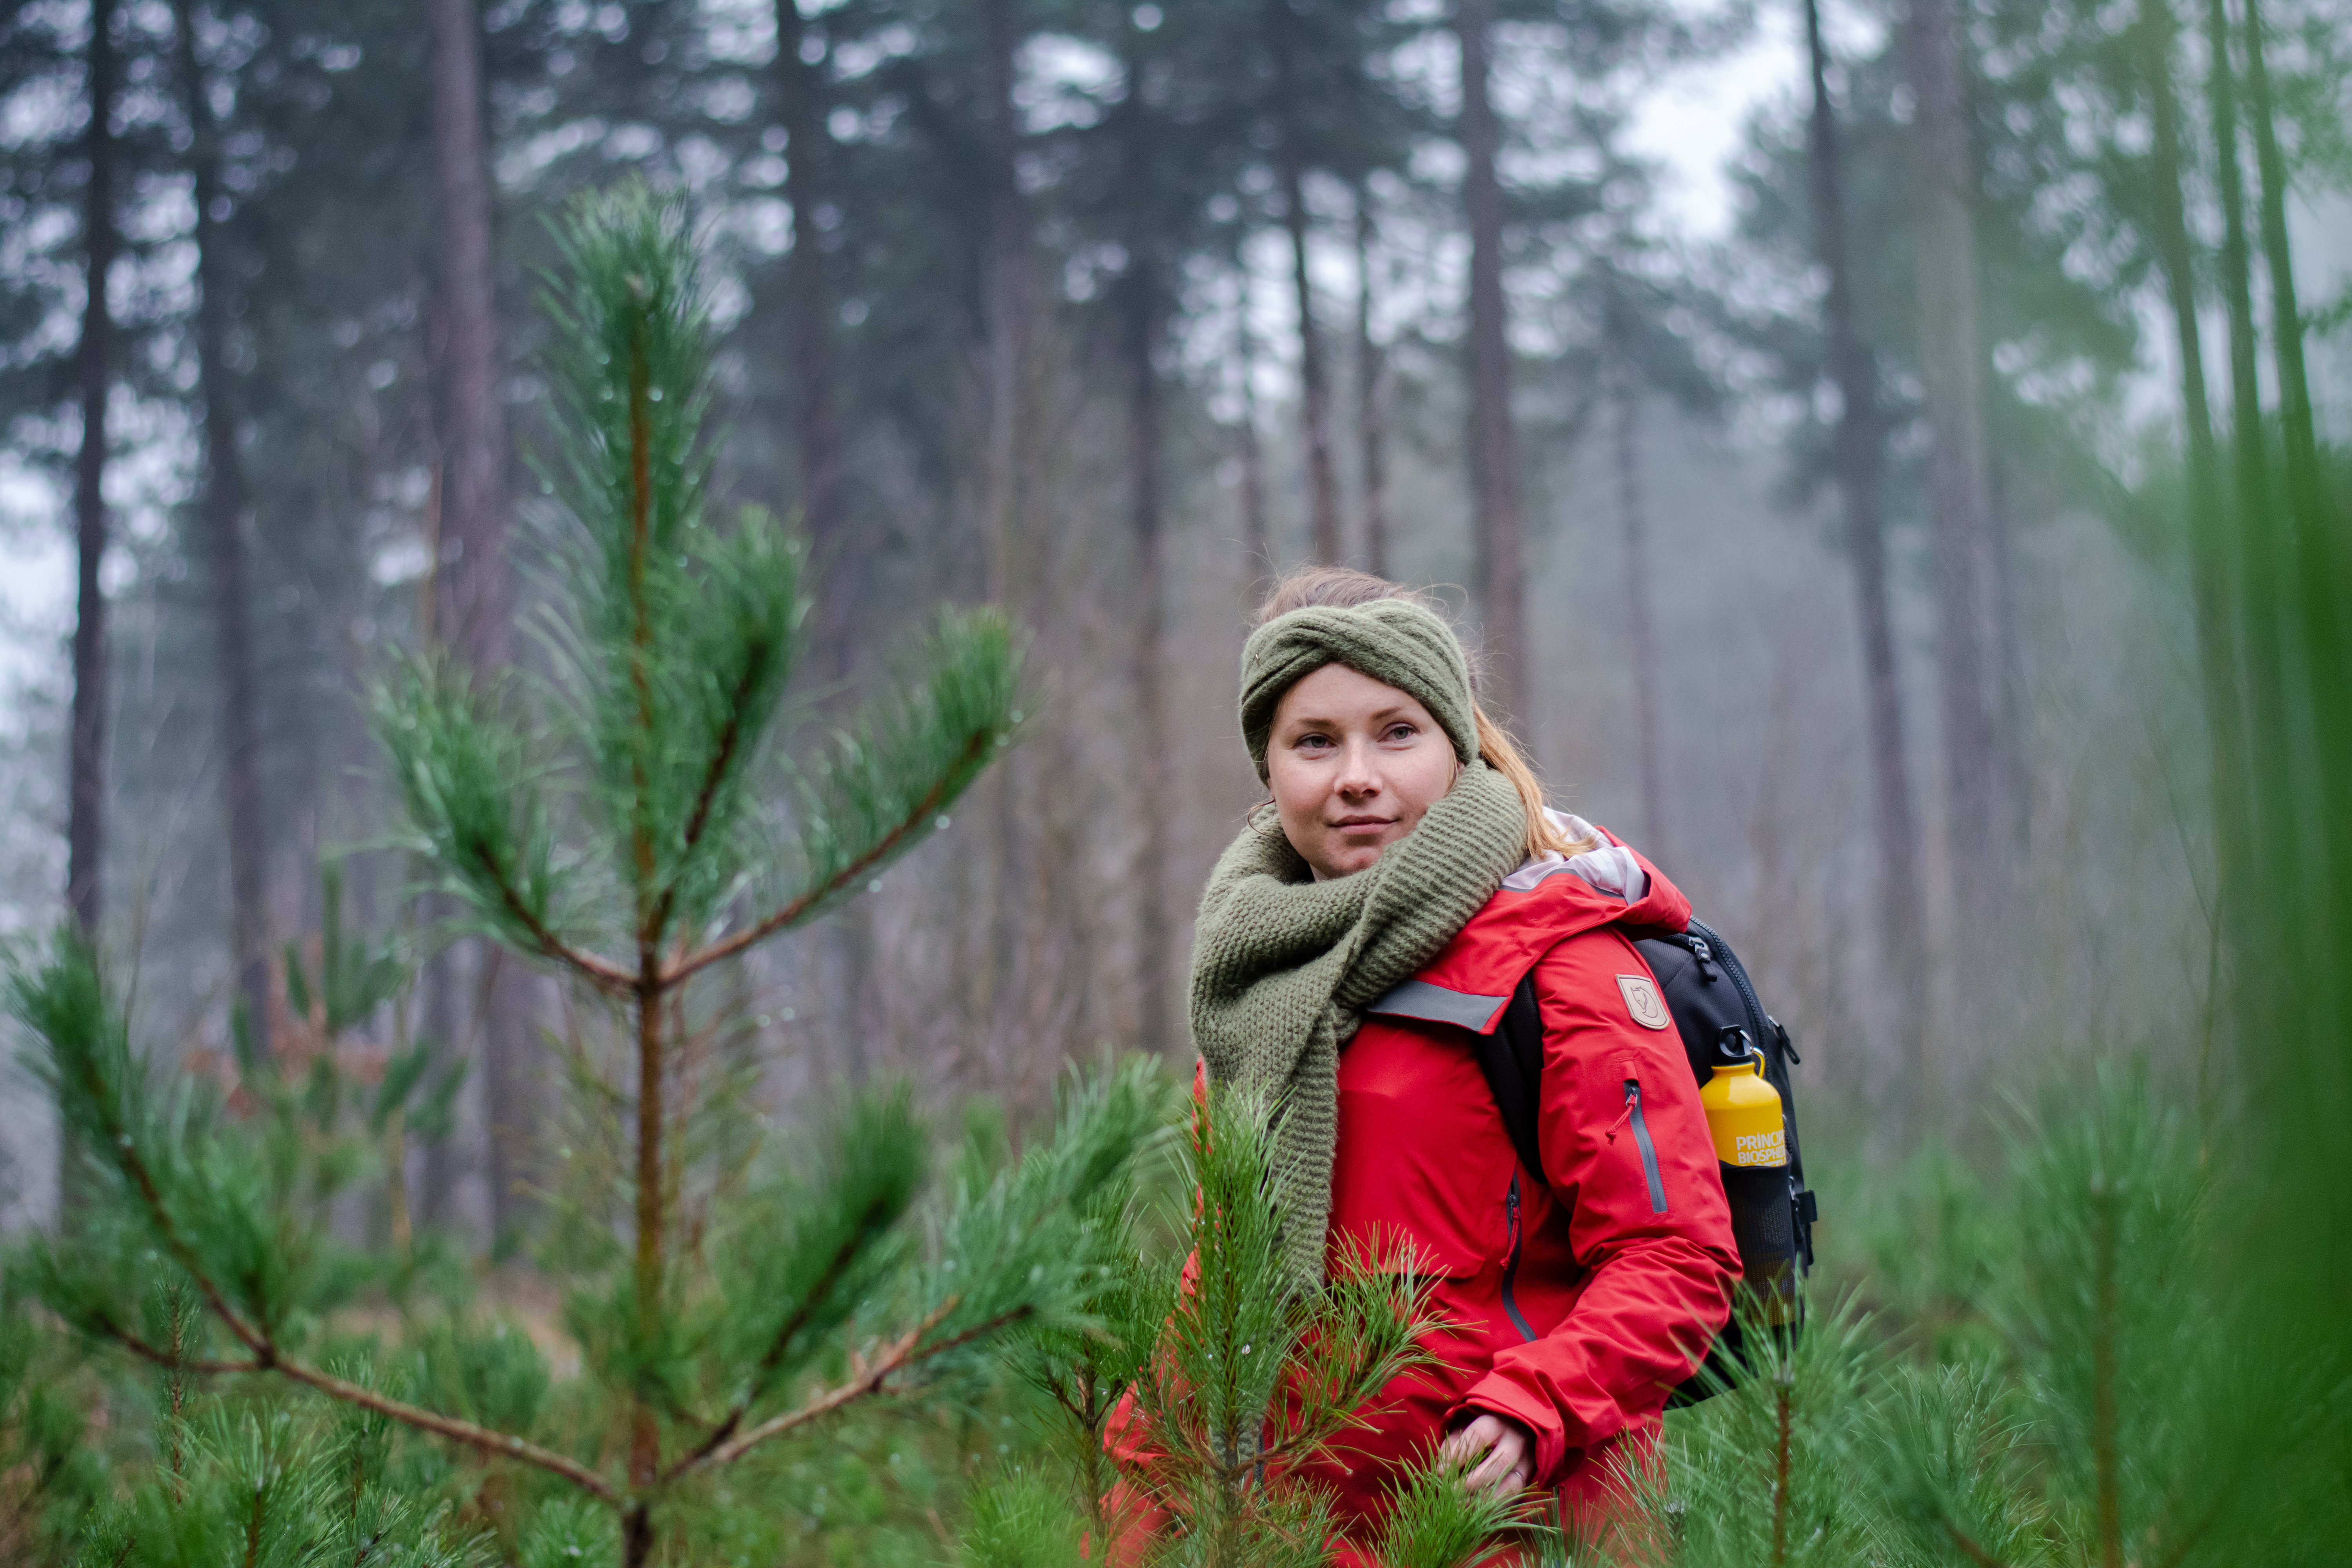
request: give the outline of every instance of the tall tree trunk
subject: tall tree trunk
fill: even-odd
[[[989,596],[1001,604],[1015,587],[1020,568],[1015,534],[1020,500],[1019,455],[1024,397],[1037,314],[1030,213],[1018,184],[1019,126],[1014,98],[1016,29],[1010,0],[983,0],[983,84],[990,238],[988,288],[992,463],[989,552]]]
[[[1129,375],[1129,429],[1131,510],[1135,552],[1134,732],[1147,752],[1164,739],[1162,496],[1160,388],[1155,363],[1163,309],[1152,220],[1152,129],[1144,90],[1141,50],[1131,46],[1127,68],[1129,85],[1124,153],[1129,264],[1124,303],[1126,351]],[[1145,810],[1139,824],[1135,891],[1139,905],[1138,1000],[1142,1048],[1164,1055],[1171,1047],[1166,829],[1164,811]]]
[[[1918,873],[1917,833],[1907,760],[1902,696],[1892,631],[1886,574],[1883,504],[1884,453],[1874,353],[1862,342],[1855,325],[1840,157],[1817,0],[1805,0],[1811,93],[1809,151],[1814,240],[1829,280],[1824,308],[1830,372],[1841,396],[1837,452],[1862,647],[1878,867],[1877,906],[1885,954],[1895,986],[1895,1041],[1905,1080],[1919,1085],[1928,990]]]
[[[507,664],[511,616],[507,554],[506,433],[498,387],[499,337],[494,289],[493,218],[484,127],[476,0],[431,0],[434,128],[438,200],[440,307],[446,337],[440,356],[446,410],[442,534],[437,613],[446,640],[479,676],[488,677]]]
[[[2344,600],[2352,584],[2346,577],[2344,548],[2325,503],[2285,210],[2287,174],[2276,131],[2259,0],[2244,0],[2243,27],[2249,116],[2253,132],[2261,191],[2261,226],[2271,286],[2273,363],[2278,383],[2288,508],[2293,525],[2303,648],[2314,690],[2340,691],[2352,676],[2347,658]],[[2312,780],[2319,826],[2334,863],[2352,866],[2352,814],[2342,807],[2352,788],[2352,723],[2332,707],[2323,706],[2314,738]],[[2335,1016],[2346,982],[2334,965],[2322,965],[2310,1004],[2316,1017]],[[2309,937],[2317,952],[2341,952],[2339,933],[2321,931]],[[2326,900],[2315,899],[2312,907],[2325,910]]]
[[[1236,348],[1240,372],[1242,419],[1239,434],[1244,542],[1249,574],[1244,584],[1244,596],[1249,607],[1255,608],[1256,583],[1275,569],[1255,389],[1256,343],[1250,318],[1254,291],[1246,264],[1236,250],[1241,280]]]
[[[227,362],[230,308],[228,273],[215,204],[220,199],[219,136],[196,47],[194,0],[174,0],[177,66],[190,132],[199,297],[196,336],[206,458],[204,528],[210,565],[221,700],[234,949],[238,989],[255,1050],[266,1059],[271,1049],[269,941],[255,667],[243,525],[246,499],[232,374]]]
[[[498,385],[500,339],[495,298],[492,197],[484,123],[478,21],[474,0],[430,0],[433,114],[437,197],[444,459],[436,611],[441,637],[478,680],[488,680],[509,663],[512,607],[507,546],[506,434]],[[528,1139],[535,1121],[524,1078],[530,1027],[521,974],[501,973],[495,951],[479,943],[477,1008],[488,1136],[486,1169],[494,1236],[521,1213],[514,1147]],[[446,1166],[430,1184],[436,1196],[446,1196],[452,1176]],[[437,966],[444,987],[456,984],[446,963]]]
[[[1369,188],[1360,181],[1355,188],[1355,244],[1359,284],[1357,300],[1357,365],[1358,429],[1362,485],[1364,551],[1367,569],[1379,577],[1389,575],[1391,548],[1386,444],[1387,369],[1385,353],[1373,333],[1373,223]]]
[[[991,425],[988,593],[992,601],[1020,612],[1023,596],[1036,589],[1024,523],[1027,459],[1032,452],[1030,399],[1040,318],[1031,214],[1018,184],[1020,128],[1014,95],[1018,31],[1011,0],[982,0],[984,138],[990,232],[987,283]],[[1036,825],[1023,806],[1034,758],[1014,757],[996,772],[989,845],[992,881],[987,1025],[992,1041],[1021,1026],[1024,942],[1040,889],[1030,879]]]
[[[2288,673],[2287,632],[2275,610],[2293,602],[2285,590],[2285,549],[2270,491],[2269,458],[2259,395],[2259,354],[2252,297],[2251,257],[2237,122],[2237,96],[2225,0],[2207,0],[2205,19],[2217,195],[2223,218],[2221,272],[2230,333],[2236,551],[2235,577],[2242,597],[2239,625],[2244,643],[2249,773],[2273,786],[2247,795],[2252,826],[2251,854],[2262,886],[2291,887],[2296,868],[2300,807],[2284,697]]]
[[[818,579],[814,638],[820,660],[835,679],[845,671],[857,576],[842,514],[842,444],[838,422],[830,296],[817,215],[824,198],[823,78],[805,53],[810,38],[796,0],[775,0],[779,96],[787,148],[786,195],[793,214],[793,248],[787,270],[786,325],[793,355],[795,389],[793,415],[802,515]]]
[[[1645,852],[1654,862],[1672,864],[1666,814],[1657,669],[1657,649],[1649,585],[1647,524],[1641,483],[1639,440],[1641,395],[1638,379],[1620,342],[1612,349],[1610,371],[1611,434],[1625,564],[1625,584],[1634,689],[1636,749]]]
[[[2006,847],[1997,794],[2000,765],[1993,638],[1994,539],[1983,408],[1983,345],[1972,207],[1974,184],[1964,100],[1961,43],[1948,0],[1912,0],[1906,40],[1906,66],[1916,108],[1911,133],[1917,218],[1916,240],[1920,344],[1933,445],[1929,468],[1930,504],[1938,612],[1938,669],[1949,796],[1947,816],[1951,861],[1961,918],[1970,938],[1989,934],[1998,918]]]
[[[1506,303],[1502,285],[1502,212],[1496,165],[1499,135],[1488,92],[1492,0],[1456,0],[1455,25],[1461,50],[1462,96],[1459,137],[1466,160],[1463,198],[1472,241],[1470,277],[1470,398],[1468,443],[1474,502],[1477,584],[1483,615],[1488,701],[1502,712],[1524,719],[1528,675],[1524,615],[1523,535],[1515,430],[1512,420]]]
[[[2245,0],[2243,26],[2249,115],[2254,136],[2261,191],[2261,227],[2272,292],[2273,349],[2277,383],[2290,514],[2293,518],[2305,634],[2314,675],[2330,690],[2347,675],[2342,622],[2345,559],[2336,523],[2326,513],[2285,208],[2288,176],[2276,132],[2259,0]],[[2352,782],[2335,771],[2336,757],[2326,757],[2321,790],[2327,798],[2336,798]],[[2352,831],[2352,816],[2329,812],[2330,831]],[[2352,838],[2338,852],[2352,856]]]
[[[1265,12],[1275,67],[1276,149],[1285,202],[1285,226],[1289,238],[1300,352],[1302,436],[1307,468],[1313,556],[1318,563],[1336,563],[1341,557],[1339,501],[1331,439],[1328,373],[1313,313],[1307,255],[1307,219],[1303,191],[1305,153],[1298,113],[1300,89],[1297,73],[1295,26],[1288,0],[1268,0]]]
[[[88,179],[84,203],[85,306],[76,363],[83,425],[76,468],[77,618],[72,647],[73,679],[69,742],[68,900],[72,918],[87,938],[96,939],[102,912],[108,683],[107,608],[100,573],[109,537],[102,488],[108,451],[107,405],[112,376],[114,327],[108,300],[108,278],[119,246],[114,213],[117,148],[111,120],[119,82],[119,64],[111,35],[116,0],[92,0],[87,64],[89,122],[85,142]]]
[[[2140,26],[2152,111],[2156,240],[2173,319],[2186,432],[2194,610],[2200,684],[2207,722],[2217,885],[2217,913],[2234,905],[2242,878],[2235,868],[2249,847],[2242,772],[2244,739],[2235,649],[2234,590],[2218,456],[2210,416],[2198,314],[2192,246],[2184,210],[2179,110],[2171,70],[2176,25],[2170,0],[2140,0]]]

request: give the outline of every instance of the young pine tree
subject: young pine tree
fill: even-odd
[[[1009,626],[988,612],[941,615],[912,675],[827,743],[786,756],[778,720],[804,611],[801,543],[756,510],[722,525],[707,508],[709,328],[683,208],[634,189],[573,209],[549,301],[565,343],[553,376],[562,443],[541,463],[571,525],[544,686],[477,686],[452,667],[415,665],[382,700],[382,727],[418,851],[476,927],[575,986],[610,1025],[572,1053],[575,1131],[609,1181],[564,1184],[544,1260],[562,1289],[583,1375],[557,1384],[528,1335],[461,1319],[412,1325],[404,1379],[371,1378],[352,1361],[332,1317],[359,1286],[280,1141],[222,1127],[212,1085],[152,1082],[93,953],[71,937],[12,979],[14,1011],[43,1044],[50,1085],[87,1166],[87,1201],[40,1250],[44,1297],[75,1328],[187,1376],[250,1378],[429,1435],[485,1468],[482,1487],[509,1500],[522,1563],[704,1556],[714,1517],[738,1491],[779,1512],[792,1473],[769,1462],[772,1444],[866,1400],[921,1390],[1012,1326],[1076,1321],[1090,1266],[1088,1196],[1117,1174],[1158,1116],[1148,1074],[1118,1073],[1066,1093],[1052,1135],[984,1170],[967,1162],[917,1223],[929,1140],[903,1091],[858,1097],[786,1160],[760,1152],[740,1072],[708,1070],[728,997],[709,982],[751,948],[841,904],[933,828],[1019,724],[1019,670]],[[205,1435],[207,1474],[242,1479],[278,1438],[268,1423]],[[184,1292],[204,1310],[164,1340],[121,1310],[159,1289]],[[184,1521],[165,1510],[115,1521],[143,1540]],[[289,1461],[284,1521],[313,1507]],[[279,1509],[274,1480],[250,1504]]]
[[[1432,1326],[1427,1285],[1406,1253],[1349,1253],[1318,1289],[1301,1289],[1282,1264],[1266,1108],[1245,1097],[1217,1089],[1195,1113],[1187,1147],[1189,1268],[1154,1261],[1141,1250],[1126,1215],[1097,1232],[1106,1247],[1097,1306],[1102,1331],[1092,1336],[1025,1336],[1015,1363],[1061,1412],[1056,1436],[1076,1481],[1091,1553],[1174,1568],[1321,1568],[1340,1539],[1329,1496],[1301,1471],[1314,1461],[1342,1453],[1366,1406],[1391,1379],[1428,1362],[1417,1341]],[[1433,1463],[1405,1477],[1377,1540],[1354,1542],[1391,1568],[1458,1568],[1487,1553],[1518,1513],[1516,1502],[1465,1490],[1458,1470]],[[1068,1499],[1055,1511],[1047,1485],[1033,1473],[1010,1477],[986,1492],[962,1544],[973,1568],[1008,1568],[1071,1560]],[[1124,1395],[1132,1425],[1118,1471],[1103,1461],[1104,1431]]]

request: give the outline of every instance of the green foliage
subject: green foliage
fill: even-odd
[[[2213,1280],[2202,1264],[2198,1215],[2205,1186],[2194,1142],[2179,1110],[2155,1102],[2145,1075],[2102,1062],[2082,1082],[2050,1095],[2032,1119],[2011,1132],[2011,1161],[2018,1173],[2022,1269],[2014,1283],[2009,1338],[2022,1361],[2037,1437],[2048,1447],[2065,1534],[2110,1553],[2134,1548],[2170,1554],[2189,1531],[2201,1534],[2229,1476],[2207,1447],[2214,1380],[2232,1375],[2226,1342],[2212,1333]]]
[[[1819,1313],[1791,1337],[1759,1319],[1746,1326],[1750,1365],[1737,1384],[1698,1407],[1673,1453],[1669,1512],[1661,1521],[1676,1541],[1676,1561],[1692,1564],[1843,1564],[1861,1558],[1872,1522],[1867,1496],[1853,1486],[1854,1472],[1870,1453],[1870,1346],[1864,1321],[1850,1310]]]
[[[971,1568],[1075,1568],[1087,1558],[1081,1547],[1079,1528],[1064,1489],[1033,1470],[1012,1470],[975,1488],[969,1502],[970,1514],[960,1539],[961,1561]]]
[[[1455,1568],[1476,1560],[1507,1530],[1521,1521],[1523,1510],[1518,1500],[1485,1490],[1474,1491],[1464,1486],[1465,1466],[1437,1461],[1411,1472],[1392,1491],[1391,1510],[1382,1524],[1375,1548],[1376,1558],[1386,1568]]]
[[[733,1058],[697,983],[706,971],[843,901],[926,834],[1016,731],[1020,666],[1009,624],[991,612],[943,613],[905,676],[833,736],[784,756],[783,700],[803,611],[800,542],[756,510],[721,530],[704,515],[710,328],[682,207],[635,187],[578,204],[562,229],[551,313],[569,342],[554,365],[568,435],[546,468],[572,529],[571,594],[549,631],[553,679],[544,690],[421,660],[381,695],[382,732],[411,816],[412,842],[478,929],[552,966],[608,1006],[614,1050],[589,1037],[572,1055],[581,1160],[552,1201],[561,1245],[549,1249],[586,1376],[560,1382],[530,1334],[453,1296],[434,1312],[409,1300],[404,1218],[389,1268],[336,1240],[327,1205],[377,1157],[395,1195],[404,1123],[442,1121],[454,1079],[432,1079],[423,1052],[396,1038],[371,1098],[347,1047],[406,977],[397,950],[345,931],[334,882],[316,956],[288,955],[297,1038],[268,1062],[247,1056],[235,1095],[149,1072],[93,953],[70,934],[10,975],[11,1008],[43,1048],[43,1069],[88,1173],[75,1223],[37,1255],[43,1298],[79,1331],[161,1366],[170,1385],[167,1455],[94,1535],[173,1561],[219,1560],[232,1526],[255,1568],[333,1549],[362,1563],[378,1539],[433,1563],[454,1551],[399,1488],[363,1483],[396,1427],[452,1444],[483,1471],[473,1502],[520,1561],[553,1563],[615,1551],[642,1565],[660,1535],[701,1547],[764,1539],[720,1472],[740,1462],[768,1479],[799,1472],[756,1453],[886,1394],[960,1404],[984,1394],[988,1341],[1013,1330],[1085,1336],[1136,1152],[1151,1148],[1167,1116],[1164,1074],[1140,1062],[1067,1084],[1045,1137],[976,1140],[944,1180],[927,1182],[931,1136],[903,1089],[851,1096],[787,1154],[761,1146],[754,1065]],[[190,1378],[236,1372],[325,1394],[346,1426],[334,1461],[316,1460],[317,1404],[222,1407],[200,1429],[180,1415]],[[404,1310],[397,1346],[372,1345],[343,1311],[372,1276]],[[163,1505],[172,1487],[209,1488],[246,1508]],[[128,1321],[121,1302],[164,1301],[154,1321]]]
[[[33,1317],[19,1275],[13,1268],[0,1282],[0,1559],[57,1561],[104,1481],[99,1455],[89,1441],[81,1403],[89,1392],[87,1375],[79,1375],[62,1353],[67,1347]]]
[[[2063,1071],[2006,1126],[2007,1179],[1977,1184],[1978,1214],[1958,1223],[1953,1163],[1935,1154],[1907,1163],[1888,1199],[1888,1213],[1917,1216],[1919,1276],[1948,1289],[1880,1292],[1895,1304],[1874,1321],[1847,1308],[1820,1315],[1737,1386],[1671,1422],[1671,1468],[1635,1510],[1680,1564],[1906,1563],[1924,1565],[2199,1563],[2221,1546],[2221,1521],[2245,1487],[2253,1443],[2242,1420],[2255,1362],[2214,1328],[2231,1308],[2231,1281],[2213,1266],[2206,1173],[2179,1108],[2157,1092],[2147,1072],[2104,1062]],[[1966,1300],[1971,1318],[1955,1320],[1952,1300]]]
[[[172,1448],[165,1462],[142,1476],[128,1498],[91,1525],[80,1561],[143,1568],[205,1568],[238,1562],[258,1568],[321,1568],[383,1562],[423,1568],[475,1568],[490,1561],[478,1543],[456,1529],[450,1509],[412,1490],[386,1466],[383,1438],[352,1417],[324,1426],[292,1409],[207,1400],[202,1413],[173,1417]]]
[[[1086,1320],[1068,1326],[1044,1324],[1008,1343],[1011,1368],[1047,1401],[1047,1435],[1070,1487],[1049,1510],[1047,1482],[1033,1469],[1006,1477],[982,1493],[962,1541],[968,1563],[1052,1562],[1074,1515],[1098,1542],[1136,1527],[1139,1508],[1164,1513],[1167,1522],[1142,1549],[1155,1564],[1320,1564],[1340,1537],[1330,1495],[1297,1472],[1339,1450],[1372,1397],[1395,1377],[1427,1362],[1417,1340],[1432,1326],[1425,1281],[1405,1251],[1344,1255],[1320,1289],[1303,1289],[1282,1266],[1279,1213],[1267,1175],[1272,1144],[1264,1104],[1221,1089],[1193,1111],[1182,1173],[1189,1195],[1187,1268],[1155,1258],[1141,1245],[1134,1205],[1117,1187],[1099,1187]],[[1398,1568],[1452,1568],[1475,1559],[1519,1512],[1516,1501],[1466,1493],[1457,1470],[1433,1464],[1402,1482],[1397,1512],[1376,1549]],[[1103,1451],[1108,1420],[1124,1405],[1145,1435],[1143,1458],[1114,1473]],[[1117,1509],[1107,1504],[1115,1479],[1125,1495]]]
[[[431,661],[414,664],[379,699],[379,722],[416,833],[477,922],[511,946],[618,990],[642,978],[650,953],[663,990],[716,960],[833,909],[919,840],[1011,739],[1019,722],[1019,662],[1008,623],[992,611],[942,612],[899,680],[830,739],[786,764],[772,752],[806,609],[802,543],[768,513],[749,508],[723,527],[707,514],[710,331],[695,247],[680,202],[634,185],[578,202],[557,231],[562,271],[549,278],[548,308],[564,345],[552,363],[562,438],[542,471],[570,525],[567,610],[544,628],[556,675],[553,703],[541,727],[516,722],[526,692],[481,687],[468,672]],[[699,935],[749,889],[764,908],[709,947],[669,953],[682,934]],[[760,809],[789,780],[787,817]],[[590,951],[613,942],[634,957],[605,960]]]

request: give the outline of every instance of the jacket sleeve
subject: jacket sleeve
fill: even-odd
[[[1662,998],[1642,1008],[1666,1026],[1645,1027],[1634,1015],[1642,983],[1659,999],[1655,980],[1630,942],[1606,927],[1568,939],[1549,952],[1534,972],[1546,1037],[1539,1140],[1553,1198],[1569,1214],[1571,1251],[1588,1276],[1572,1309],[1547,1335],[1500,1352],[1490,1371],[1465,1394],[1460,1407],[1496,1412],[1524,1424],[1536,1436],[1536,1482],[1546,1486],[1626,1427],[1655,1415],[1727,1320],[1739,1261],[1698,1090]]]

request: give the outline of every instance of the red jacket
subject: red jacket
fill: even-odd
[[[1425,1458],[1446,1429],[1468,1411],[1496,1411],[1535,1434],[1535,1485],[1558,1489],[1570,1513],[1589,1515],[1623,1464],[1641,1460],[1657,1433],[1664,1403],[1726,1320],[1740,1264],[1697,1089],[1654,978],[1625,931],[1685,928],[1691,911],[1682,894],[1630,851],[1603,852],[1580,867],[1604,886],[1647,879],[1631,904],[1553,857],[1521,868],[1422,973],[1379,1003],[1341,1055],[1331,1238],[1407,1236],[1438,1277],[1433,1303],[1454,1326],[1424,1342],[1443,1365],[1401,1378],[1383,1394],[1372,1430],[1349,1434],[1344,1464],[1328,1459],[1313,1472],[1338,1493],[1342,1526],[1367,1538],[1400,1466]],[[1546,1037],[1539,1125],[1544,1173],[1523,1171],[1467,1037],[1494,1029],[1517,984],[1533,970]]]

